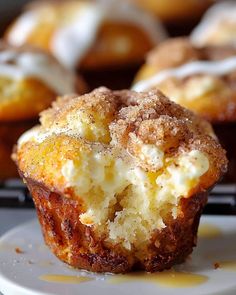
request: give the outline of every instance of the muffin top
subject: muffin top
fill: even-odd
[[[56,96],[71,93],[83,92],[84,82],[78,78],[70,71],[64,68],[56,59],[46,52],[26,46],[17,48],[2,42],[0,44],[0,91],[1,95],[0,102],[0,121],[11,121],[17,119],[27,119],[37,117],[38,113],[49,106],[52,100],[56,98]],[[18,108],[18,112],[14,111]]]
[[[108,63],[103,54],[113,57],[113,64],[116,57],[121,63],[123,56],[128,56],[132,61],[132,56],[129,51],[133,51],[134,59],[139,54],[139,61],[143,59],[143,54],[164,38],[165,34],[164,30],[157,20],[145,12],[132,5],[126,1],[85,1],[87,0],[76,1],[72,0],[68,1],[61,1],[41,1],[29,6],[27,10],[17,19],[6,35],[7,42],[18,46],[26,43],[35,45],[50,51],[61,63],[70,68],[74,68],[83,63],[94,66],[95,62],[92,58],[90,53],[96,54],[97,59],[102,59],[103,63]],[[133,32],[137,33],[137,28],[139,28],[138,34],[142,40],[133,37]],[[143,50],[133,47],[139,43],[139,47]],[[118,26],[114,26],[117,22]],[[124,24],[128,24],[127,28]],[[133,27],[136,27],[136,31]]]
[[[194,21],[192,20],[198,19],[207,8],[212,4],[212,0],[197,1],[193,0],[175,0],[174,5],[173,4],[173,0],[130,0],[137,3],[145,9],[149,10],[157,15],[163,22],[172,24],[185,22],[189,20]]]
[[[62,95],[68,93],[74,93],[76,89],[75,86],[75,75],[71,72],[64,68],[54,57],[47,53],[37,48],[37,49],[29,46],[15,47],[3,42],[0,42],[0,64],[1,62],[0,75],[2,77],[8,77],[16,80],[22,78],[29,77],[33,77],[42,81],[58,95]]]
[[[199,25],[195,28],[191,34],[190,38],[193,43],[197,46],[215,45],[234,44],[235,46],[236,28],[236,5],[235,1],[224,1],[217,3],[213,6],[207,11]]]
[[[39,183],[51,191],[61,194],[65,197],[76,200],[80,203],[79,219],[82,224],[93,227],[109,243],[120,243],[127,249],[149,240],[154,229],[161,229],[165,227],[165,219],[171,215],[174,219],[181,214],[180,200],[208,190],[221,176],[226,170],[227,162],[224,151],[217,141],[209,123],[199,118],[189,111],[172,102],[157,90],[140,93],[128,90],[120,91],[112,91],[105,88],[99,88],[90,93],[80,96],[67,96],[59,98],[52,107],[41,114],[41,125],[34,128],[22,135],[18,142],[14,158],[23,177],[28,181]]]
[[[213,122],[232,121],[236,121],[236,95],[235,90],[236,56],[235,58],[236,50],[234,46],[209,46],[200,48],[196,47],[186,38],[173,38],[162,43],[148,55],[146,63],[141,69],[137,75],[133,89],[137,91],[142,91],[157,87],[176,102]]]

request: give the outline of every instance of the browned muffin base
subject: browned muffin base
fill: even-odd
[[[81,209],[77,200],[73,200],[50,190],[42,184],[37,183],[31,179],[25,179],[32,195],[34,200],[45,241],[55,255],[63,261],[74,267],[96,272],[102,272],[123,273],[134,270],[145,270],[149,272],[161,271],[170,268],[175,264],[183,262],[192,251],[197,239],[197,232],[200,216],[203,208],[207,200],[207,192],[195,195],[187,199],[182,199],[181,205],[182,214],[175,220],[171,217],[165,221],[168,225],[163,231],[158,231],[152,236],[141,257],[137,258],[135,250],[130,251],[126,250],[119,245],[109,245],[105,242],[103,237],[98,237],[92,227],[85,226],[79,220],[79,216]]]

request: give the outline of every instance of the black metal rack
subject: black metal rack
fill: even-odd
[[[13,208],[33,208],[34,206],[32,199],[28,190],[24,183],[19,179],[10,179],[3,182],[0,182],[0,207]]]
[[[232,215],[236,215],[236,184],[220,184],[215,187],[212,191],[209,197],[207,205],[204,210],[204,214],[209,214]],[[13,208],[32,208],[34,207],[32,199],[28,190],[21,180],[17,179],[13,179],[0,183],[0,207]]]

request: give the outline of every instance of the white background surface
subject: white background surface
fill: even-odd
[[[7,231],[16,226],[22,223],[32,219],[36,216],[36,213],[34,209],[11,209],[1,208],[0,211],[0,237]],[[1,291],[0,294],[1,295],[2,295]],[[7,295],[9,294],[4,294]]]
[[[1,208],[0,211],[0,236],[5,232],[15,226],[29,220],[34,218],[36,215],[36,213],[34,209],[11,209]]]
[[[19,226],[6,235],[0,242],[1,246],[7,245],[0,253],[0,263],[5,266],[0,269],[0,286],[9,292],[6,295],[36,295],[40,294],[67,295],[88,295],[92,294],[101,295],[128,295],[133,294],[160,295],[164,294],[187,295],[207,295],[211,294],[218,295],[236,295],[236,287],[235,272],[222,269],[214,269],[214,262],[219,261],[230,261],[236,259],[236,217],[216,216],[203,216],[202,223],[213,225],[220,230],[220,235],[210,238],[200,238],[198,244],[191,257],[185,264],[175,267],[177,270],[206,275],[209,279],[206,283],[190,288],[179,288],[175,289],[167,287],[163,288],[157,285],[141,281],[131,281],[127,283],[117,284],[109,284],[110,276],[104,275],[97,275],[93,273],[85,274],[96,280],[76,285],[78,284],[61,284],[41,281],[39,278],[43,274],[81,275],[84,273],[70,268],[55,258],[45,246],[42,239],[37,221],[32,222]],[[31,218],[35,213],[31,211],[21,212],[10,211],[4,213],[5,217],[11,219],[11,225],[14,220]],[[24,254],[18,255],[14,250],[15,244],[25,251]],[[46,261],[51,261],[50,265],[42,263]],[[28,262],[29,260],[35,262],[29,266]]]

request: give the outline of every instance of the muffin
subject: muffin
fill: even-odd
[[[235,1],[223,1],[217,3],[207,11],[199,25],[194,29],[190,36],[191,40],[196,46],[219,45],[236,44],[235,40],[236,38],[236,5]]]
[[[152,272],[170,268],[173,264],[182,262],[191,252],[196,243],[196,236],[200,216],[207,199],[208,191],[220,178],[226,169],[227,163],[225,152],[217,141],[209,123],[171,101],[160,92],[156,90],[140,93],[128,90],[112,91],[104,87],[83,96],[64,96],[53,103],[53,107],[41,113],[40,125],[30,130],[20,137],[13,156],[22,177],[29,189],[34,200],[46,243],[57,257],[72,266],[92,271],[120,273],[142,269]]]
[[[210,47],[198,48],[191,44],[189,40],[184,38],[173,38],[163,43],[149,54],[145,65],[143,65],[137,75],[133,89],[137,91],[143,91],[156,87],[162,91],[174,101],[191,110],[208,120],[214,123],[219,122],[234,122],[236,118],[236,48],[232,46]]]
[[[236,55],[236,49],[233,45],[217,46],[208,46],[200,48],[193,46],[188,39],[182,38],[174,38],[162,43],[148,55],[146,63],[137,74],[133,89],[137,91],[144,91],[153,88],[158,88],[174,101],[189,109],[213,123],[215,131],[221,142],[228,152],[227,156],[230,162],[229,169],[224,181],[231,182],[236,182],[236,142],[233,135],[236,130]]]
[[[107,85],[110,80],[114,80],[119,84],[118,78],[122,79],[124,71],[120,73],[113,72],[115,68],[129,70],[142,62],[146,53],[153,47],[161,41],[165,36],[164,30],[157,20],[148,14],[129,4],[126,0],[118,1],[90,1],[86,0],[76,1],[71,0],[69,1],[41,1],[29,6],[23,14],[17,18],[15,22],[11,25],[5,36],[8,42],[14,45],[32,44],[51,52],[62,64],[71,69],[80,69],[90,83],[92,88],[95,84],[101,83]]]
[[[1,96],[0,101],[0,164],[2,169],[0,169],[0,179],[17,176],[17,171],[10,157],[12,149],[18,138],[24,131],[35,125],[39,112],[50,106],[52,102],[58,95],[62,95],[69,92],[70,93],[82,92],[84,88],[84,84],[77,79],[71,72],[65,69],[52,57],[45,52],[27,47],[16,48],[1,42],[0,45],[0,92]]]
[[[171,28],[172,33],[175,33],[177,29],[183,29],[183,33],[187,33],[186,30],[198,21],[204,12],[213,2],[212,0],[175,0],[173,3],[173,0],[130,0],[136,3],[145,9],[153,13],[162,21]]]

